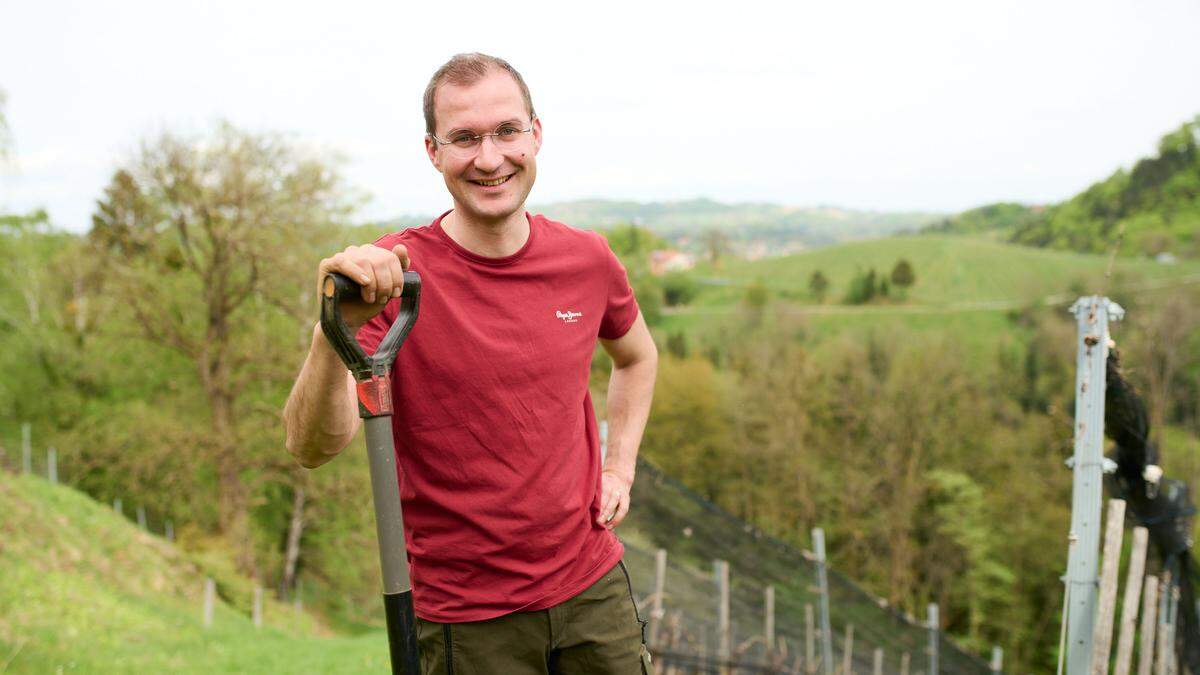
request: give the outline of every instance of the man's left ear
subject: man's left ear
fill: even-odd
[[[535,116],[533,120],[533,133],[535,144],[535,149],[534,153],[536,155],[540,150],[542,143],[542,126],[540,118]]]

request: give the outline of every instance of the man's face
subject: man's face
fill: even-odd
[[[541,121],[533,120],[533,132],[520,135],[515,141],[498,143],[494,137],[484,138],[476,148],[465,153],[451,145],[441,145],[427,137],[426,148],[433,165],[440,172],[460,214],[476,221],[499,222],[522,209],[536,177],[536,155],[541,146]],[[443,83],[437,90],[434,107],[436,124],[435,134],[444,141],[464,131],[476,134],[491,133],[507,123],[523,130],[529,128],[531,121],[518,85],[508,73],[495,69],[469,87]]]

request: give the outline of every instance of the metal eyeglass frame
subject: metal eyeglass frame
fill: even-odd
[[[457,149],[467,151],[476,150],[482,146],[483,139],[487,137],[500,137],[503,131],[499,130],[493,132],[481,134],[472,134],[468,137],[472,143],[469,147],[464,147],[456,145],[454,141],[447,141],[440,138],[432,132],[428,134],[433,140],[441,146],[450,145]],[[535,115],[531,117],[530,127],[523,129],[516,129],[512,135],[529,133],[534,129],[537,116]]]

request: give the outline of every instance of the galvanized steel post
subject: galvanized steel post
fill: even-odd
[[[1067,675],[1085,675],[1089,672],[1092,649],[1097,596],[1103,465],[1103,429],[1109,332],[1108,322],[1121,320],[1124,310],[1106,297],[1086,296],[1078,299],[1071,309],[1077,320],[1077,363],[1074,450],[1071,466],[1074,475],[1073,498],[1068,567],[1066,576],[1067,590]]]

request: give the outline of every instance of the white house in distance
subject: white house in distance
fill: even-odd
[[[666,250],[655,250],[650,253],[650,273],[657,276],[674,271],[682,271],[692,269],[696,263],[693,256],[677,250],[668,249]]]

